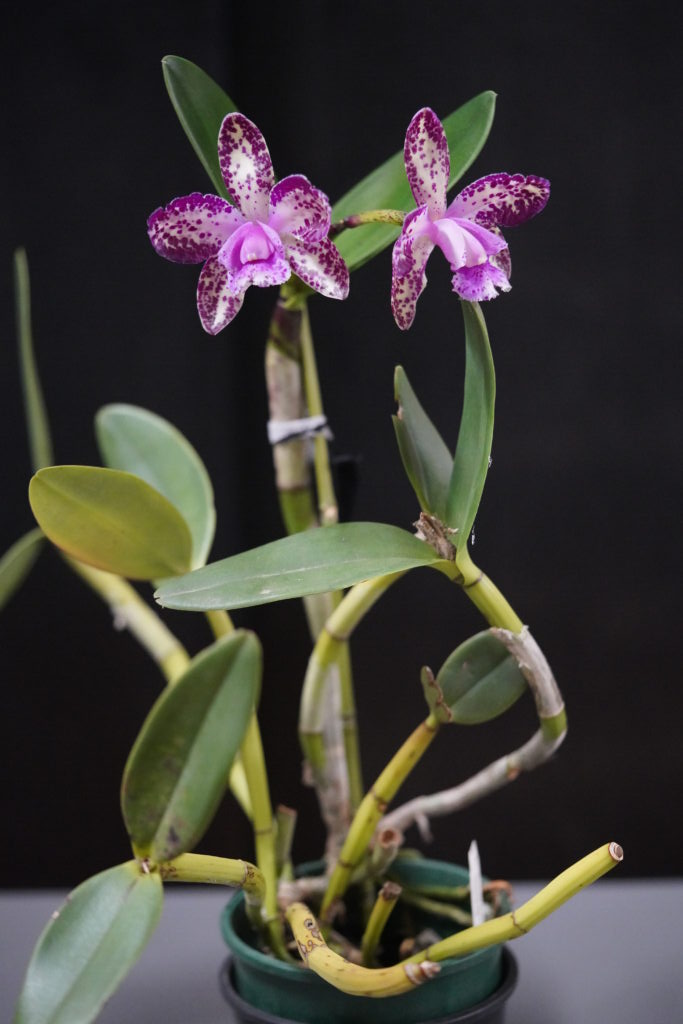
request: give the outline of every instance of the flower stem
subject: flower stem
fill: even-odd
[[[31,298],[30,279],[27,255],[24,247],[19,247],[14,251],[14,288],[18,346],[27,430],[32,467],[35,471],[53,464],[54,458],[48,418],[41,384],[35,360],[31,316]]]
[[[383,997],[401,994],[439,974],[439,961],[512,939],[524,934],[573,896],[616,866],[624,857],[618,844],[610,843],[593,852],[566,870],[517,910],[485,923],[459,932],[389,968],[370,969],[351,963],[329,949],[314,916],[305,904],[298,902],[291,904],[286,913],[304,963],[317,974],[338,989],[350,994]]]
[[[69,556],[64,556],[68,565],[82,579],[109,605],[115,625],[127,628],[158,665],[169,686],[183,674],[191,659],[185,649],[159,617],[143,600],[131,585],[119,576],[89,566]],[[230,788],[247,817],[251,818],[249,796],[241,760],[237,757],[231,769],[229,782]],[[207,617],[215,624],[214,633],[219,636],[232,631],[233,627],[225,611],[207,612]]]
[[[255,865],[243,860],[188,853],[159,865],[159,872],[164,882],[183,882],[213,884],[239,887],[244,891],[247,916],[254,927],[261,932],[265,930],[262,910],[266,888],[265,880],[262,873]]]
[[[276,810],[276,867],[278,879],[283,878],[292,879],[294,874],[291,857],[292,847],[297,820],[297,811],[284,805],[279,805]]]
[[[418,963],[423,959],[438,961],[451,957],[463,955],[496,943],[511,940],[525,934],[586,886],[592,883],[612,869],[623,859],[623,851],[617,843],[609,843],[592,852],[565,870],[528,901],[516,910],[476,926],[463,930],[431,946],[410,958],[407,962]]]
[[[473,562],[465,547],[458,553],[454,563],[439,563],[439,568],[457,582],[490,624],[495,635],[513,654],[526,678],[534,697],[544,739],[549,745],[564,737],[567,727],[566,713],[562,697],[551,670],[541,650],[525,626],[497,587]]]
[[[244,768],[241,752],[235,758],[230,770],[229,785],[233,795],[240,805],[246,817],[251,821],[253,817],[249,787]],[[232,633],[235,627],[228,613],[224,610],[207,610],[205,615],[214,634],[217,639]]]
[[[235,627],[226,610],[209,610],[205,612],[206,618],[214,634],[217,639],[230,634],[234,631]]]
[[[377,210],[372,210],[350,215],[332,224],[329,232],[330,238],[347,228],[353,228],[369,224],[378,223],[390,224],[401,226],[406,216],[404,211],[388,209],[381,209]]]
[[[346,769],[348,777],[349,801],[351,810],[355,811],[359,805],[363,795],[363,783],[355,697],[349,643],[341,645],[338,660],[340,695],[340,707],[343,747],[345,753]]]
[[[388,880],[380,889],[368,920],[361,942],[362,963],[367,967],[375,962],[377,948],[385,926],[391,914],[402,891],[401,886],[397,883]]]
[[[338,789],[333,783],[336,772],[332,761],[334,748],[324,742],[327,721],[328,687],[335,685],[334,672],[338,673],[343,743],[349,787],[349,800],[352,812],[357,809],[363,797],[355,706],[349,655],[349,640],[355,628],[378,599],[404,573],[398,573],[357,584],[341,600],[341,595],[335,595],[337,606],[321,629],[309,661],[301,695],[299,729],[301,747],[315,783],[323,815],[329,830],[328,855],[336,859],[345,837],[348,820],[336,813],[335,805],[338,799]]]
[[[427,896],[413,889],[404,889],[402,899],[404,903],[414,906],[431,915],[446,918],[460,925],[472,925],[472,915],[467,911],[453,904]]]
[[[285,298],[280,297],[270,322],[265,358],[265,367],[270,419],[275,422],[299,419],[305,415],[301,363],[301,308],[288,309]],[[288,535],[317,526],[317,521],[306,451],[307,441],[303,439],[293,439],[272,445],[276,486],[283,518]]]
[[[332,480],[327,439],[323,434],[319,434],[313,439],[314,447],[314,468],[318,501],[319,520],[323,526],[338,522],[338,508]],[[301,311],[301,348],[303,380],[308,416],[324,415],[321,392],[307,306],[304,305]]]
[[[66,555],[65,560],[71,569],[95,591],[109,606],[117,628],[127,628],[160,668],[167,682],[172,683],[182,674],[190,660],[186,650],[154,611],[145,602],[130,583],[118,576],[90,566]]]
[[[255,710],[247,727],[240,750],[240,760],[249,796],[250,814],[254,834],[256,861],[265,881],[264,907],[269,941],[274,952],[282,959],[287,959],[282,924],[278,916],[277,899],[277,864],[274,823],[261,736]],[[231,633],[234,627],[226,611],[207,612],[207,617],[216,636],[221,637]]]
[[[522,633],[523,623],[497,587],[474,563],[466,547],[457,552],[455,562],[439,562],[436,567],[461,586],[467,596],[478,609],[491,626],[503,628],[515,633]]]
[[[266,886],[264,906],[269,942],[274,953],[281,959],[289,959],[285,945],[282,924],[278,914],[277,899],[277,861],[275,843],[274,822],[267,780],[263,750],[256,714],[253,713],[242,744],[241,755],[249,789],[255,843],[256,861],[265,879]]]
[[[370,878],[379,878],[385,875],[396,858],[404,841],[403,833],[399,829],[387,828],[380,828],[375,835],[370,856],[367,862],[367,873]]]
[[[266,352],[266,373],[271,421],[287,422],[309,415],[323,415],[323,405],[305,297],[285,285],[271,322]],[[314,437],[314,468],[320,520],[316,512],[307,458],[308,441],[295,438],[272,445],[276,482],[284,521],[288,534],[338,521],[338,511],[330,467],[327,440],[323,435]],[[333,684],[339,687],[339,711],[341,722],[328,721],[325,739],[319,738],[324,745],[335,747],[340,733],[344,754],[344,758],[337,758],[334,767],[336,775],[323,790],[317,789],[320,804],[332,806],[327,794],[334,788],[338,794],[348,793],[348,798],[337,800],[332,813],[325,818],[332,833],[344,831],[348,823],[348,805],[355,809],[362,796],[362,783],[350,657],[346,644],[341,646],[337,658],[337,676]],[[341,599],[341,594],[320,594],[304,598],[304,604],[312,639],[316,641],[322,626]]]
[[[382,771],[358,808],[331,876],[321,907],[321,917],[327,921],[334,915],[334,903],[343,896],[347,888],[353,872],[363,857],[377,825],[389,804],[405,779],[431,743],[439,728],[439,723],[435,715],[431,714],[413,732]]]
[[[355,628],[382,595],[405,572],[399,572],[362,582],[351,588],[334,610],[321,630],[310,658],[302,690],[299,721],[299,733],[303,751],[314,773],[322,772],[324,768],[324,751],[316,738],[322,734],[325,683],[331,666],[340,663],[341,656]],[[352,709],[343,707],[343,713],[349,713]]]
[[[294,902],[286,909],[286,916],[296,940],[300,955],[305,965],[334,987],[352,995],[379,997],[397,995],[413,987],[417,983],[410,980],[400,964],[389,968],[368,968],[350,962],[329,948],[310,909],[302,902]],[[414,974],[421,973],[418,967]]]

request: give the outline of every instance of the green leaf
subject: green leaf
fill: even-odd
[[[387,575],[394,572],[437,563],[440,559],[433,549],[406,531],[392,526],[372,523],[345,523],[307,531],[279,540],[206,566],[178,579],[164,581],[154,595],[162,606],[187,610],[234,609],[345,588],[363,580]]]
[[[453,457],[414,393],[403,368],[398,366],[394,376],[395,398],[399,406],[397,415],[392,417],[401,456],[406,472],[416,494],[422,510],[431,513],[444,522],[446,513],[446,504],[450,479],[453,467]]]
[[[190,850],[200,840],[211,820],[228,783],[230,768],[258,699],[261,673],[261,651],[259,642],[253,632],[237,631],[219,640],[195,658],[177,683],[163,693],[152,709],[129,756],[122,782],[122,812],[136,855],[162,863]]]
[[[53,917],[41,936],[31,959],[16,1011],[15,1024],[85,1024],[95,1019],[103,1005],[138,958],[158,923],[163,901],[163,887],[158,873],[144,874],[133,860],[91,877],[72,892],[59,913]]]
[[[178,56],[167,55],[162,59],[162,68],[165,82],[171,101],[182,126],[195,151],[219,194],[230,201],[220,170],[217,148],[219,130],[225,115],[237,110],[236,105],[214,80],[195,64]]]
[[[345,195],[334,205],[332,213],[333,222],[355,213],[378,209],[396,209],[406,211],[413,209],[415,205],[405,172],[403,148],[383,164],[372,172]],[[493,120],[496,94],[488,91],[478,95],[448,116],[443,122],[449,146],[451,164],[448,189],[458,181],[479,154],[488,136]],[[381,251],[397,237],[399,228],[387,225],[378,224],[344,230],[334,241],[351,271]]]
[[[495,398],[495,370],[484,317],[478,304],[463,301],[461,305],[465,324],[466,362],[463,407],[447,502],[446,524],[457,529],[455,543],[458,550],[464,548],[469,537],[480,502],[489,465],[493,431]]]
[[[14,259],[15,283],[15,301],[21,377],[32,467],[35,471],[54,462],[48,420],[34,353],[31,320],[30,278],[26,253],[24,248],[15,250]]]
[[[488,630],[472,637],[459,646],[443,664],[434,682],[429,673],[423,671],[422,682],[430,709],[438,715],[442,721],[453,721],[460,724],[477,724],[495,718],[509,708],[524,692],[527,684],[516,660],[502,643]]]
[[[178,511],[165,497],[144,481],[131,474],[116,470],[81,466],[58,466],[41,470],[32,478],[29,488],[29,499],[35,516],[44,533],[52,542],[75,558],[104,570],[134,579],[156,579],[187,572],[191,564],[192,542],[188,526]]]
[[[143,479],[168,499],[182,515],[191,531],[193,546],[191,568],[205,564],[214,534],[216,517],[211,482],[203,463],[195,450],[182,434],[165,419],[140,407],[123,404],[113,404],[104,407],[97,413],[95,421],[96,435],[104,463],[110,468],[126,471]]]
[[[42,531],[36,528],[23,536],[10,547],[0,560],[0,610],[4,607],[18,588],[19,588],[30,571],[41,549],[44,539]]]

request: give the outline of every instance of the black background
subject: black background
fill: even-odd
[[[11,253],[24,243],[31,263],[36,344],[59,462],[96,464],[92,414],[109,400],[139,403],[171,419],[200,451],[214,480],[219,519],[214,559],[275,538],[281,531],[264,428],[263,343],[275,292],[251,289],[235,323],[213,340],[201,332],[194,301],[198,268],[173,266],[154,255],[144,231],[147,214],[173,197],[210,187],[175,118],[162,83],[160,57],[173,52],[194,60],[220,82],[266,135],[278,176],[301,171],[334,199],[399,147],[413,112],[428,104],[442,116],[485,88],[500,95],[491,138],[466,180],[501,169],[551,178],[552,198],[543,215],[510,234],[514,289],[485,308],[497,366],[498,402],[492,466],[477,523],[473,555],[531,626],[553,666],[568,705],[570,735],[555,761],[455,818],[435,822],[434,855],[461,860],[475,835],[490,875],[546,877],[603,842],[616,838],[626,849],[623,874],[679,874],[682,707],[678,660],[678,533],[682,436],[678,401],[680,361],[680,99],[674,29],[663,8],[650,3],[638,22],[586,2],[556,8],[492,3],[288,3],[276,8],[202,0],[145,5],[121,0],[115,5],[56,4],[40,12],[25,4],[6,28],[0,372],[3,460],[0,544],[4,550],[33,524],[25,495],[30,473],[13,336]],[[69,884],[129,856],[117,795],[121,769],[140,722],[161,688],[159,674],[130,637],[113,633],[106,610],[49,551],[1,616],[3,884]],[[450,445],[456,438],[462,379],[462,327],[445,260],[435,253],[414,327],[405,335],[394,326],[389,309],[389,251],[353,275],[348,303],[314,299],[311,312],[335,454],[358,456],[360,476],[352,517],[409,527],[418,510],[399,463],[391,426],[393,366],[401,362]],[[417,677],[422,664],[437,667],[454,646],[483,625],[464,597],[435,574],[417,572],[394,588],[360,629],[354,651],[366,779],[370,781],[425,711]],[[298,690],[307,659],[305,623],[297,602],[236,614],[238,623],[256,628],[264,644],[266,676],[260,713],[274,799],[301,808],[297,856],[318,855],[322,841],[312,795],[301,787],[295,730]],[[475,729],[445,730],[404,791],[405,797],[451,784],[528,738],[535,724],[528,697],[505,718]],[[228,799],[201,848],[220,855],[252,856],[248,825]],[[167,620],[194,652],[210,640],[202,617],[169,613]]]

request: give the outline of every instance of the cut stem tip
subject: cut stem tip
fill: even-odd
[[[609,845],[609,853],[613,860],[618,863],[622,861],[624,856],[623,848],[619,844],[615,842],[611,842]]]

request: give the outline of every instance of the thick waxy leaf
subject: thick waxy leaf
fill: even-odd
[[[34,529],[25,535],[12,545],[0,560],[0,610],[7,603],[15,591],[19,588],[30,571],[41,549],[44,539],[44,535],[40,529]]]
[[[443,721],[453,721],[460,724],[477,724],[495,718],[509,708],[522,694],[526,687],[526,681],[515,659],[503,644],[487,630],[467,640],[452,653],[441,668],[434,683],[427,674],[423,673],[423,684],[426,698],[431,710],[436,712]]]
[[[394,377],[395,397],[399,407],[397,415],[393,417],[394,426],[401,456],[406,472],[416,494],[422,510],[431,513],[444,522],[450,478],[453,467],[453,457],[414,393],[403,368],[398,366]]]
[[[455,539],[456,547],[461,550],[467,543],[479,505],[489,465],[493,432],[495,397],[495,370],[484,317],[478,304],[462,301],[462,307],[465,325],[466,361],[463,407],[450,484],[446,513],[446,524],[458,530]]]
[[[180,432],[165,419],[140,407],[123,404],[107,405],[99,411],[95,420],[96,434],[103,460],[109,468],[126,471],[140,477],[162,494],[176,507],[186,521],[192,536],[192,569],[205,563],[213,538],[216,518],[211,483],[207,472],[196,451]]]
[[[14,261],[15,277],[15,299],[21,376],[32,466],[35,471],[53,462],[52,445],[45,406],[34,354],[31,320],[30,281],[26,253],[24,249],[18,249],[15,253]]]
[[[122,782],[122,812],[136,854],[156,862],[169,860],[192,849],[208,827],[228,782],[230,768],[258,699],[261,674],[261,649],[255,634],[239,630],[219,640],[195,658],[177,683],[163,693],[152,709],[129,756]]]
[[[52,542],[77,559],[105,570],[134,579],[157,579],[186,572],[191,564],[192,541],[189,529],[180,513],[166,498],[142,479],[118,470],[78,466],[59,466],[43,469],[32,478],[29,489],[29,498],[33,512],[43,531]]]
[[[220,125],[227,114],[238,110],[232,100],[208,75],[192,62],[177,56],[168,55],[163,58],[162,66],[165,83],[173,106],[183,128],[219,195],[229,200],[219,165],[217,148]]]
[[[333,222],[355,213],[378,209],[395,209],[408,211],[416,207],[405,172],[403,148],[366,177],[334,205],[332,215]],[[443,122],[448,141],[450,156],[449,188],[462,176],[482,149],[492,125],[495,105],[495,93],[488,91],[475,97],[447,117]],[[382,250],[396,238],[399,232],[397,227],[379,224],[344,230],[335,239],[335,243],[350,270],[361,265]]]
[[[256,605],[349,587],[360,581],[439,562],[439,557],[431,547],[405,531],[392,526],[372,523],[346,523],[303,532],[214,563],[178,579],[164,581],[154,595],[161,606],[189,610],[230,609]]]
[[[112,868],[90,878],[71,893],[61,911],[50,922],[41,936],[31,959],[16,1013],[15,1024],[86,1024],[96,1018],[104,1003],[136,961],[158,923],[163,901],[162,883],[158,873],[143,874],[136,862],[132,861]]]

